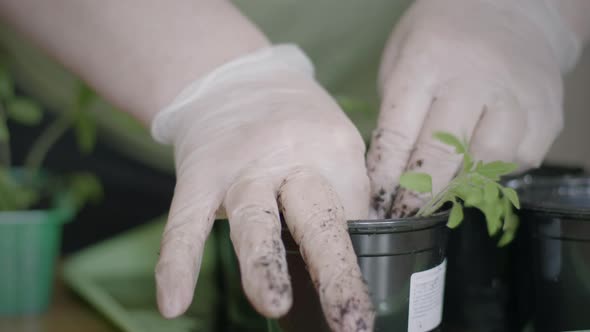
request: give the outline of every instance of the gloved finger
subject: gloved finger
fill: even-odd
[[[215,212],[221,201],[221,195],[219,191],[210,189],[215,187],[211,180],[214,177],[205,175],[191,177],[179,172],[177,183],[167,223],[163,234],[160,255],[155,272],[157,291],[157,300],[160,311],[165,318],[174,318],[184,313],[191,303],[201,263],[205,242],[211,230],[215,217]]]
[[[454,148],[440,142],[433,137],[434,133],[442,131],[450,133],[459,138],[469,141],[483,111],[485,99],[476,92],[470,93],[470,89],[463,89],[457,86],[442,96],[436,99],[431,108],[408,164],[405,170],[423,172],[432,175],[432,191],[434,195],[446,186],[458,170],[462,159],[456,152]],[[415,213],[425,202],[429,194],[420,194],[403,189],[398,192],[392,207],[392,217],[403,217]]]
[[[416,64],[409,64],[405,66],[398,65],[385,89],[377,127],[374,131],[367,157],[367,168],[371,184],[371,198],[370,219],[382,219],[390,212],[392,200],[395,194],[399,178],[406,166],[411,152],[418,137],[432,101],[433,97],[429,90],[429,84],[426,78],[421,74],[422,68],[415,68]]]
[[[236,252],[240,266],[242,285],[248,298],[256,310],[266,317],[278,318],[288,312],[292,303],[292,292],[290,280],[288,274],[284,247],[281,238],[281,230],[275,192],[272,184],[260,179],[243,179],[234,184],[228,192],[224,204],[230,221],[230,236]]]
[[[499,160],[507,162],[515,162],[517,159],[518,148],[523,139],[527,124],[526,113],[522,111],[515,98],[505,97],[500,99],[496,102],[486,106],[473,135],[470,145],[470,151],[474,159],[489,162]]]
[[[343,208],[336,193],[323,178],[309,171],[301,170],[289,176],[279,190],[279,197],[283,214],[290,231],[295,241],[299,246],[302,257],[308,267],[312,279],[318,292],[326,319],[333,331],[373,331],[374,314],[368,291],[361,274],[347,229]]]
[[[522,171],[540,166],[556,138],[563,128],[563,121],[562,112],[556,112],[544,111],[541,109],[530,110],[527,119],[528,123],[526,134],[518,148],[518,155],[517,162],[520,166],[520,171]]]

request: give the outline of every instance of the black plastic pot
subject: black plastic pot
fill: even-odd
[[[367,282],[377,313],[375,331],[441,331],[448,231],[446,224],[448,217],[447,213],[427,218],[413,218],[386,220],[349,221],[349,230],[355,251],[364,277]],[[287,332],[298,331],[330,331],[323,315],[317,294],[298,249],[288,231],[284,230],[283,239],[287,252],[287,259],[293,285],[294,303],[289,313],[279,321],[282,331]],[[414,327],[408,328],[409,321]]]
[[[511,292],[509,259],[511,247],[501,249],[496,246],[497,240],[489,237],[484,216],[478,211],[474,209],[465,209],[464,219],[459,227],[450,231],[448,250],[447,249],[448,264],[445,294],[444,315],[445,331],[456,332],[501,332],[510,331],[511,314],[510,299]]]
[[[514,241],[505,248],[497,248],[498,238],[490,238],[487,231],[485,217],[476,209],[465,209],[465,219],[459,227],[450,232],[447,254],[448,262],[445,295],[445,310],[443,319],[446,332],[505,332],[509,331],[520,332],[529,326],[532,319],[534,300],[531,254],[531,237],[528,223],[521,223]],[[578,167],[568,167],[557,165],[545,165],[540,168],[532,170],[526,174],[505,179],[505,183],[513,186],[526,176],[561,176],[565,174],[581,176],[585,171]]]
[[[590,330],[590,316],[589,312],[590,298],[590,177],[538,177],[526,176],[521,179],[513,181],[512,185],[518,189],[522,204],[521,221],[530,232],[530,257],[532,257],[532,277],[534,281],[534,310],[535,332],[556,331],[571,331]]]

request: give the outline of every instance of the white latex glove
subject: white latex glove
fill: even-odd
[[[382,102],[377,128],[374,132],[367,162],[372,189],[371,217],[404,216],[413,212],[423,204],[424,198],[406,191],[397,192],[399,177],[406,169],[427,172],[433,176],[433,192],[439,192],[459,170],[461,160],[449,147],[434,140],[432,136],[435,131],[446,131],[469,140],[472,154],[485,161],[500,160],[519,163],[522,170],[539,165],[563,126],[562,103],[562,74],[573,66],[580,52],[581,40],[563,14],[557,0],[450,0],[444,1],[418,0],[409,9],[395,28],[384,53],[380,73],[380,86]]]
[[[373,310],[347,230],[346,220],[368,217],[369,181],[364,163],[365,144],[353,125],[330,97],[313,79],[313,68],[307,57],[296,46],[284,45],[261,50],[221,66],[183,91],[170,106],[157,115],[152,126],[152,133],[159,142],[174,144],[177,175],[176,188],[156,270],[158,305],[165,317],[174,317],[183,313],[191,303],[205,241],[211,229],[217,211],[221,207],[229,218],[232,242],[239,260],[244,291],[257,311],[268,317],[278,317],[288,312],[293,302],[279,219],[281,211],[307,265],[318,292],[328,322],[335,331],[372,331]]]

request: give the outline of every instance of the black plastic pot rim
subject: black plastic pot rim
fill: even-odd
[[[587,188],[589,198],[590,196],[590,176],[537,176],[527,175],[520,178],[512,179],[506,182],[506,185],[522,193],[524,190],[529,190],[555,188],[556,189],[567,186],[570,187],[580,187]],[[521,195],[520,203],[523,211],[539,214],[546,216],[563,217],[570,219],[585,219],[590,220],[590,208],[566,206],[561,204],[544,201],[539,201],[528,199],[523,195]]]
[[[348,229],[350,234],[373,234],[396,233],[412,232],[444,226],[448,222],[449,211],[445,211],[426,217],[412,217],[404,218],[384,219],[362,220],[352,220],[348,221]]]

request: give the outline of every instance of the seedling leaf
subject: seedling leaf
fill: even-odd
[[[514,189],[507,187],[503,187],[502,190],[503,195],[509,199],[513,206],[517,208],[518,209],[520,209],[520,204],[517,193],[516,192]]]
[[[468,151],[468,144],[462,142],[451,134],[439,132],[435,134],[435,138],[444,143],[455,147],[458,153],[463,155],[463,170],[451,180],[447,187],[435,195],[417,211],[417,216],[430,216],[447,203],[451,201],[452,205],[447,224],[449,228],[456,228],[464,219],[463,206],[476,208],[482,212],[485,216],[488,233],[492,237],[503,230],[498,246],[504,246],[513,240],[519,222],[517,216],[513,211],[513,207],[520,208],[517,192],[510,188],[505,188],[498,182],[502,176],[517,170],[517,164],[498,161],[487,163],[480,161],[475,161]],[[400,186],[419,192],[431,192],[432,186],[432,178],[427,174],[421,173],[405,172],[400,179]]]
[[[483,192],[481,188],[468,186],[462,186],[457,189],[457,193],[459,197],[463,200],[466,206],[474,206],[480,203],[483,199]]]
[[[501,237],[498,243],[498,247],[503,247],[510,243],[514,238],[515,236],[515,232],[504,232]]]
[[[494,162],[478,164],[476,168],[476,172],[491,179],[496,180],[503,175],[509,174],[517,169],[518,165],[514,163],[509,163],[501,161],[494,161]]]
[[[431,176],[425,173],[413,172],[405,172],[400,178],[400,186],[413,191],[421,193],[428,193],[432,191],[432,181]]]
[[[464,217],[462,206],[458,203],[457,202],[453,202],[453,203],[447,224],[448,228],[455,228],[460,225]]]
[[[437,132],[435,133],[434,134],[434,138],[445,144],[449,145],[455,148],[456,152],[459,154],[463,154],[467,152],[467,147],[458,139],[453,135],[449,133],[443,132]]]
[[[498,243],[498,247],[503,247],[510,243],[514,239],[519,223],[518,217],[515,214],[511,213],[506,216],[504,223],[504,232],[500,239]]]
[[[487,182],[484,187],[484,201],[489,204],[494,204],[499,198],[499,192],[498,188],[496,184],[492,182]]]
[[[465,173],[470,171],[473,167],[473,160],[470,154],[464,154],[463,157],[463,172]]]

